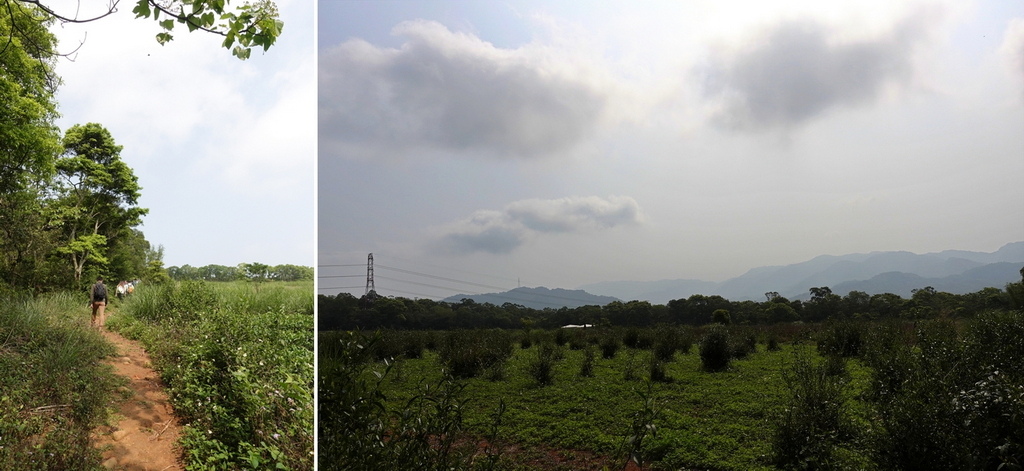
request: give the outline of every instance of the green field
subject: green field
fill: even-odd
[[[1024,313],[994,312],[975,319],[892,323],[841,322],[810,326],[696,328],[666,326],[646,329],[600,328],[584,331],[385,331],[372,335],[343,332],[320,333],[320,468],[333,469],[622,469],[639,464],[645,469],[1015,469],[1024,455],[1024,384],[1019,367],[1024,361]],[[704,363],[702,346],[713,331],[728,332],[726,345],[731,357],[729,365],[717,371]],[[609,341],[625,340],[611,358],[605,358],[601,349]],[[658,345],[676,338],[671,356]]]

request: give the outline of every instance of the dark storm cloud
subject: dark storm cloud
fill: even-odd
[[[822,25],[811,22],[791,22],[782,24],[752,42],[744,49],[719,59],[707,72],[707,90],[722,100],[723,110],[717,117],[722,124],[735,129],[754,130],[773,128],[786,128],[801,124],[837,106],[855,106],[869,103],[877,98],[886,84],[904,82],[911,77],[913,49],[926,35],[929,20],[935,15],[921,14],[903,22],[886,35],[869,40],[843,42],[835,40],[831,31]]]
[[[471,35],[454,33],[435,22],[416,21],[401,24],[393,31],[407,39],[400,49],[383,49],[359,40],[351,40],[321,54],[319,92],[319,127],[321,146],[335,146],[356,152],[374,149],[388,153],[424,148],[527,157],[548,154],[568,148],[590,133],[605,105],[605,96],[585,79],[586,75],[551,57],[539,48],[499,49]]]
[[[458,253],[486,252],[496,254],[509,253],[524,243],[529,237],[541,233],[572,233],[609,228],[624,225],[639,224],[643,219],[640,207],[635,200],[629,197],[613,197],[605,198],[591,196],[587,197],[574,197],[548,200],[532,199],[513,202],[500,211],[479,211],[469,218],[448,228],[441,237],[441,245],[447,250]]]

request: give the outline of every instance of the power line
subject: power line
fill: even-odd
[[[472,286],[505,292],[513,290],[508,288],[458,279],[378,264],[374,264],[375,267],[409,275],[464,285]],[[399,283],[403,283],[455,292],[459,295],[473,296],[478,295],[484,295],[485,293],[469,291],[450,286],[445,286],[383,276],[378,276],[378,278]],[[534,299],[531,302],[556,306],[564,306],[566,301],[578,303],[585,301],[577,298],[544,293],[530,293],[531,298],[545,298],[564,302],[553,302]],[[529,301],[521,297],[492,293],[485,295],[497,298],[521,303]],[[318,278],[355,278],[363,275],[326,275]],[[341,267],[360,267],[365,265],[357,264],[344,264],[340,265],[330,265]],[[356,289],[360,287],[347,287],[345,288],[320,288],[323,289]],[[387,288],[383,290],[401,292],[403,291]],[[407,293],[422,296],[430,296],[417,293]]]
[[[378,264],[377,267],[397,271],[403,273],[435,279],[481,287],[491,289],[495,289],[508,292],[509,288],[495,286],[466,281],[434,275],[426,274],[398,268],[390,267]]]

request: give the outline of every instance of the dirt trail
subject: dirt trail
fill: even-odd
[[[118,354],[104,361],[114,367],[116,373],[128,378],[130,382],[124,395],[128,397],[117,404],[116,425],[98,427],[93,433],[93,444],[102,451],[103,465],[106,469],[129,471],[182,471],[178,450],[175,445],[179,435],[179,426],[172,407],[158,375],[152,368],[149,356],[138,342],[127,339],[116,333],[103,330],[104,337],[118,348]]]

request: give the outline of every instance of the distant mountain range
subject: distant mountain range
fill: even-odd
[[[1020,271],[1024,264],[1024,241],[1007,244],[993,253],[950,250],[936,253],[918,254],[904,251],[878,252],[837,256],[823,255],[798,264],[754,268],[743,275],[722,282],[682,279],[651,281],[612,281],[585,285],[576,290],[523,287],[500,293],[450,296],[442,301],[455,302],[468,298],[480,303],[502,304],[511,303],[537,309],[602,305],[618,300],[645,300],[655,304],[664,304],[673,299],[687,298],[694,294],[719,295],[732,301],[751,300],[765,300],[765,292],[776,292],[790,299],[809,299],[809,288],[827,286],[836,294],[845,296],[851,291],[862,291],[869,294],[894,293],[909,299],[913,290],[931,286],[937,290],[958,294],[975,292],[987,287],[1003,288],[1007,283],[1021,281]]]
[[[626,300],[646,300],[656,304],[663,304],[673,299],[686,298],[694,294],[719,295],[730,300],[763,300],[766,292],[776,292],[790,299],[809,299],[809,288],[827,286],[836,294],[845,295],[854,290],[875,294],[890,292],[909,298],[912,290],[930,286],[937,290],[960,294],[978,291],[987,287],[1003,288],[1009,282],[1021,281],[1020,271],[1024,264],[1024,242],[1013,242],[991,253],[950,250],[936,253],[918,254],[904,251],[878,252],[837,256],[823,255],[798,264],[754,268],[743,275],[721,282],[681,279],[646,282],[630,281],[603,282],[581,286],[582,290]]]
[[[456,303],[468,298],[478,303],[488,303],[500,306],[506,303],[516,304],[536,309],[569,307],[573,308],[588,305],[604,305],[617,300],[615,297],[594,295],[581,290],[551,289],[543,287],[531,288],[521,287],[500,293],[478,294],[474,295],[460,294],[443,299],[443,301]]]

